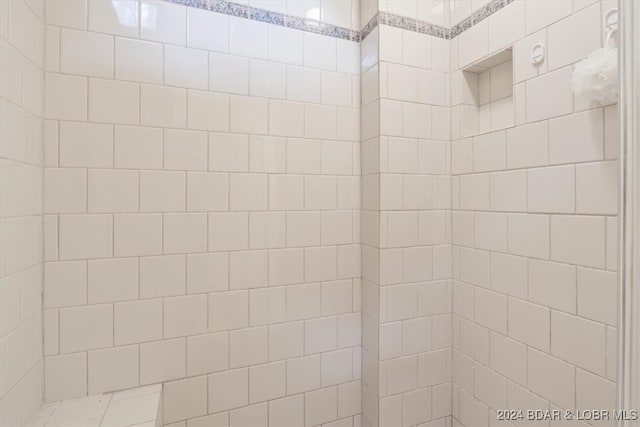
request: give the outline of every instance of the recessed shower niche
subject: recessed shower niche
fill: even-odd
[[[493,131],[501,130],[514,125],[513,76],[512,48],[507,48],[464,68],[459,76],[460,102],[461,137],[468,137]]]

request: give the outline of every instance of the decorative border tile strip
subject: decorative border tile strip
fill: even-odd
[[[378,14],[376,14],[365,26],[361,31],[360,36],[362,41],[378,26]]]
[[[515,0],[492,0],[479,9],[475,11],[469,16],[457,24],[451,27],[450,32],[450,38],[452,39],[489,17],[514,1]]]
[[[386,12],[379,12],[377,15],[377,23],[403,29],[406,30],[425,34],[444,39],[449,39],[450,29],[434,24],[407,17],[397,15]],[[362,36],[363,39],[366,36]]]
[[[193,7],[232,16],[285,27],[356,42],[361,40],[359,31],[328,24],[319,21],[297,17],[267,10],[252,7],[223,0],[166,0],[172,3]]]
[[[417,29],[416,27],[417,32],[430,35],[436,37],[444,39],[451,39],[450,35],[451,29],[427,22],[421,21],[417,21]]]
[[[285,27],[346,40],[358,42],[364,39],[379,25],[384,25],[429,35],[444,39],[453,39],[514,1],[515,0],[492,0],[463,20],[450,28],[444,27],[427,22],[386,12],[379,12],[359,31],[333,25],[314,20],[302,18],[221,0],[165,0],[173,3],[198,8],[232,16]]]

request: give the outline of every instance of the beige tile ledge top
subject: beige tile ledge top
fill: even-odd
[[[28,425],[28,427],[157,427],[163,426],[161,411],[162,384],[136,388],[117,392],[94,395],[58,402],[49,403],[42,406]]]

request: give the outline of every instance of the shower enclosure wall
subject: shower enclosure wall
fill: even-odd
[[[338,420],[349,423],[360,414],[360,381],[359,46],[357,42],[163,1],[48,1],[45,149],[45,250],[44,311],[45,398],[46,402],[160,382],[164,383],[164,421],[167,425],[192,420],[199,425],[317,425]],[[324,8],[326,22],[358,28],[350,1]]]
[[[604,45],[603,17],[617,2],[567,2],[515,2],[467,31],[457,37],[459,93],[452,85],[452,140],[454,279],[453,289],[454,383],[454,416],[464,425],[485,425],[484,419],[495,420],[497,409],[553,409],[570,410],[576,418],[578,410],[614,410],[615,404],[617,289],[616,285],[618,140],[616,105],[602,107],[584,96],[573,95],[570,82],[574,64]],[[512,45],[513,66],[495,66],[474,76],[464,71],[468,64]],[[531,62],[532,48],[540,42],[544,48],[544,61],[538,67]],[[587,421],[592,424],[610,425],[614,422]]]
[[[17,0],[0,3],[0,142],[1,190],[0,425],[25,425],[41,403],[157,383],[164,384],[164,424],[173,427],[218,426],[468,426],[521,425],[523,420],[497,420],[503,409],[611,409],[615,407],[618,123],[615,105],[601,106],[571,91],[573,65],[604,44],[602,17],[618,3],[608,0],[403,0],[247,0],[239,3],[135,0]],[[531,48],[542,43],[543,62],[532,65]]]
[[[42,403],[43,383],[42,314],[43,234],[42,230],[43,210],[43,127],[45,19],[45,5],[41,2],[0,1],[0,426],[25,425]]]

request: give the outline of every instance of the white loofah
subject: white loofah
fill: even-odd
[[[598,49],[593,52],[584,60],[576,64],[571,81],[574,92],[583,94],[603,105],[617,102],[618,92],[617,59],[617,48],[606,48],[604,49]]]

